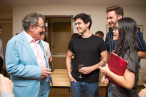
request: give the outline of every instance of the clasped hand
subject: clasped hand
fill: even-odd
[[[79,69],[79,72],[83,74],[88,74],[92,72],[93,71],[92,67],[81,67],[83,68]]]

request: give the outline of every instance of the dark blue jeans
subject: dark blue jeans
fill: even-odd
[[[98,93],[98,82],[86,83],[88,82],[79,82],[78,80],[76,84],[73,80],[73,82],[71,82],[71,85],[72,97],[83,97],[83,92],[84,90],[85,97],[97,97]]]

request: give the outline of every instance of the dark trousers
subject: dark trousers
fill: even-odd
[[[0,74],[3,66],[3,60],[0,56]]]

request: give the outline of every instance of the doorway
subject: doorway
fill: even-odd
[[[4,20],[0,20],[0,25],[2,28],[2,33],[0,37],[1,41],[2,39],[3,49],[3,54],[4,58],[3,65],[3,69],[2,74],[7,77],[10,78],[10,75],[7,73],[5,65],[5,54],[7,42],[12,38],[13,34],[12,31],[13,33],[13,22],[11,20],[13,19],[7,19],[9,20],[5,19]]]
[[[46,18],[45,24],[46,28],[46,41],[49,43],[52,57],[53,60],[52,61],[50,64],[50,66],[52,70],[59,69],[66,69],[66,56],[69,42],[71,38],[71,36],[73,32],[73,27],[72,23],[73,21],[73,16],[45,16]]]

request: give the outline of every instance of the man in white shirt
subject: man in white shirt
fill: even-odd
[[[41,37],[41,41],[44,47],[47,57],[50,63],[52,60],[52,58],[50,50],[49,43],[48,43],[44,41],[45,37],[45,34],[42,32],[40,33]]]
[[[0,74],[3,66],[3,58],[4,60],[3,55],[3,46],[1,38],[0,41]],[[0,25],[0,36],[2,33],[2,27]]]

